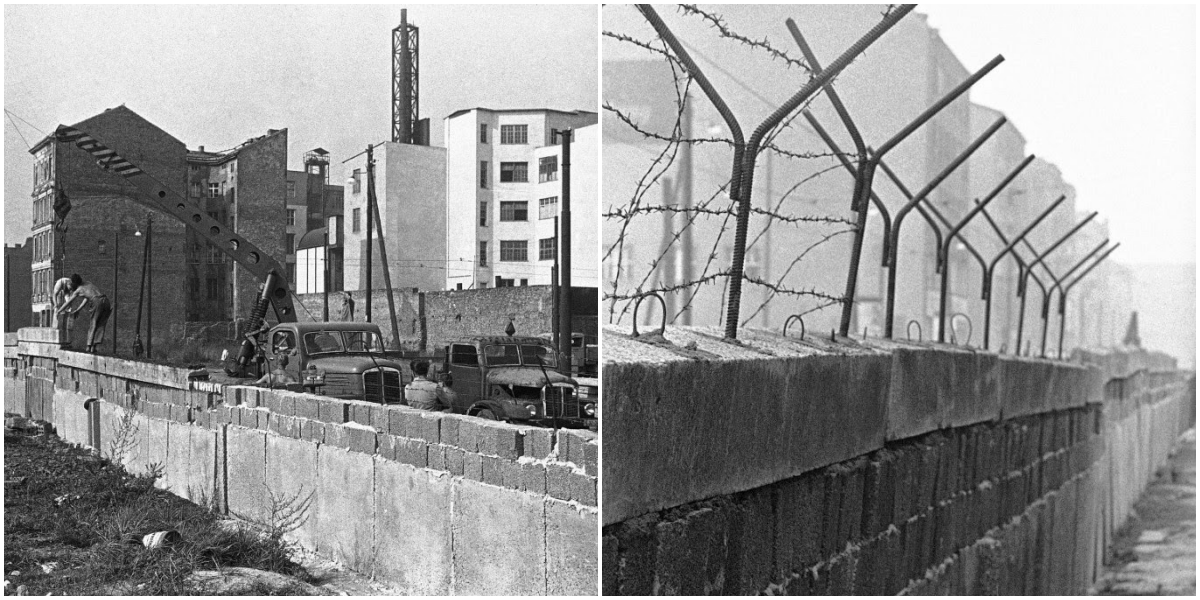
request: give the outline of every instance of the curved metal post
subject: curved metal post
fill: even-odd
[[[984,343],[984,350],[989,349],[990,337],[990,322],[992,302],[992,297],[990,288],[991,278],[991,271],[985,266],[982,298],[985,302]],[[985,209],[982,213],[1003,244],[1009,244],[1009,240]],[[1012,256],[1017,263],[1019,272],[1023,272],[1027,265],[1014,248],[1010,248]],[[1042,291],[1044,298],[1046,295],[1046,287],[1034,273],[1029,275]],[[1022,307],[1022,319],[1023,317],[1023,305]],[[1053,206],[1048,210],[1053,210]]]
[[[982,210],[1034,160],[1034,156],[1030,155],[1012,170],[982,201],[977,199],[975,205],[947,234],[939,251],[939,262],[942,266],[941,273],[938,325],[938,342],[945,342],[945,320],[950,268],[949,253],[952,241],[956,238],[963,227]]]
[[[1042,262],[1068,239],[1076,233],[1096,216],[1099,212],[1093,212],[1078,223],[1062,236],[1049,248],[1034,259],[1022,275],[1018,280],[1018,294],[1022,299],[1022,305],[1024,302],[1026,282],[1028,274],[1035,267]],[[1023,335],[1023,319],[1018,325],[1017,347],[1019,348]]]
[[[890,267],[887,288],[884,334],[887,339],[892,338],[894,320],[895,286],[897,274],[899,235],[904,216],[909,212],[928,195],[955,170],[962,164],[989,138],[1005,123],[1006,119],[1002,117],[986,130],[898,211],[893,222],[889,253],[890,257]]]
[[[1041,356],[1044,358],[1046,354],[1045,349],[1048,333],[1049,326],[1051,298],[1055,290],[1060,288],[1061,284],[1088,259],[1090,258],[1103,248],[1108,242],[1107,238],[1103,242],[1091,251],[1065,274],[1061,277],[1055,277],[1044,263],[1042,265],[1050,275],[1055,284],[1044,295],[1042,313],[1043,325],[1041,345]],[[1061,335],[1061,325],[1060,327],[1060,337]]]
[[[1097,266],[1102,262],[1114,251],[1122,244],[1118,243],[1110,248],[1099,257],[1073,281],[1063,288],[1060,294],[1060,306],[1059,310],[1060,318],[1060,333],[1058,353],[1058,358],[1062,360],[1063,344],[1063,335],[1065,331],[1065,312],[1067,295],[1071,288],[1086,276]],[[1065,275],[1063,279],[1067,279]]]
[[[1019,234],[1006,244],[1005,248],[992,259],[984,275],[983,288],[984,297],[986,304],[985,331],[985,347],[989,336],[990,320],[991,286],[996,265],[1004,256],[1013,251],[1014,247],[1045,219],[1049,214],[1065,201],[1066,195],[1061,195],[1054,202],[1041,213]],[[1019,293],[1021,300],[1018,332],[1022,331],[1025,303],[1025,294]],[[1032,265],[1028,266],[1022,265],[1019,271],[1018,282],[1023,281],[1025,276],[1032,271]],[[1019,352],[1020,347],[1019,343],[1015,346]],[[992,227],[996,227],[994,221]]]

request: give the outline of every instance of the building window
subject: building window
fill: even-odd
[[[287,233],[285,241],[285,253],[290,254],[295,253],[295,234],[291,233]]]
[[[224,256],[220,249],[217,246],[209,244],[207,247],[207,260],[208,264],[220,264],[224,262]]]
[[[295,226],[296,222],[296,209],[287,209],[287,226]]]
[[[294,181],[287,181],[287,198],[292,199],[296,198],[296,187]]]
[[[527,278],[524,278],[520,279],[520,286],[528,286],[528,280]]]
[[[488,137],[487,135],[488,131],[488,125],[485,123],[480,123],[480,143],[487,144],[488,142]]]
[[[558,163],[556,155],[548,157],[539,158],[539,182],[558,181]]]
[[[556,237],[539,239],[539,261],[555,260],[556,250]]]
[[[557,204],[558,202],[558,197],[548,197],[539,199],[539,219],[549,219],[558,216]]]
[[[527,202],[523,201],[515,201],[511,202],[503,201],[500,204],[500,221],[504,222],[511,221],[527,221],[528,217]]]
[[[360,232],[360,226],[361,208],[352,208],[352,232],[356,233]]]
[[[210,277],[206,279],[206,299],[211,301],[214,300],[219,300],[221,296],[221,291],[220,280],[216,278]]]
[[[99,240],[97,246],[97,252],[101,255],[106,254],[106,240]]]
[[[500,256],[499,260],[503,262],[528,262],[528,240],[502,240],[500,243]]]
[[[479,202],[479,227],[487,227],[488,225],[487,219],[488,213],[488,202]]]
[[[220,184],[216,183],[209,183],[209,198],[218,198],[220,194]]]
[[[522,145],[527,144],[527,125],[501,125],[501,144],[515,144]]]
[[[202,191],[200,182],[191,182],[191,196],[199,198],[202,194]]]
[[[478,241],[478,267],[488,267],[488,241]]]
[[[527,162],[501,162],[500,182],[527,182]]]
[[[480,174],[479,187],[482,189],[488,189],[488,161],[480,161]]]
[[[497,276],[495,281],[497,288],[510,287],[514,287],[514,279],[508,278],[504,278]]]

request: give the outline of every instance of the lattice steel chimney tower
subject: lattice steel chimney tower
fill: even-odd
[[[393,46],[392,123],[392,141],[407,144],[428,145],[428,121],[419,120],[418,27],[407,22],[407,9],[401,9],[401,24],[392,30]]]

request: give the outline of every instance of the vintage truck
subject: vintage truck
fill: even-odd
[[[403,381],[401,364],[384,356],[380,329],[376,324],[351,322],[293,322],[279,324],[269,330],[263,350],[267,363],[265,370],[269,371],[277,365],[280,357],[288,356],[288,365],[284,370],[302,386],[308,383],[308,389],[320,394],[338,398],[360,400],[382,404],[399,404],[403,402]]]
[[[556,371],[557,361],[554,349],[543,338],[514,336],[472,336],[455,341],[444,347],[443,365],[438,376],[445,396],[454,412],[510,422],[576,428],[594,427],[597,422],[598,407],[595,400],[582,400],[577,393],[577,381]]]

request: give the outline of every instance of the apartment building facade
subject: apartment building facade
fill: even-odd
[[[558,241],[553,222],[562,207],[561,146],[555,130],[576,129],[572,147],[572,277],[574,286],[596,286],[597,278],[596,231],[592,220],[581,216],[596,214],[596,176],[597,113],[546,109],[502,109],[474,108],[457,111],[445,118],[446,168],[446,267],[444,284],[447,289],[457,289],[550,284]]]

